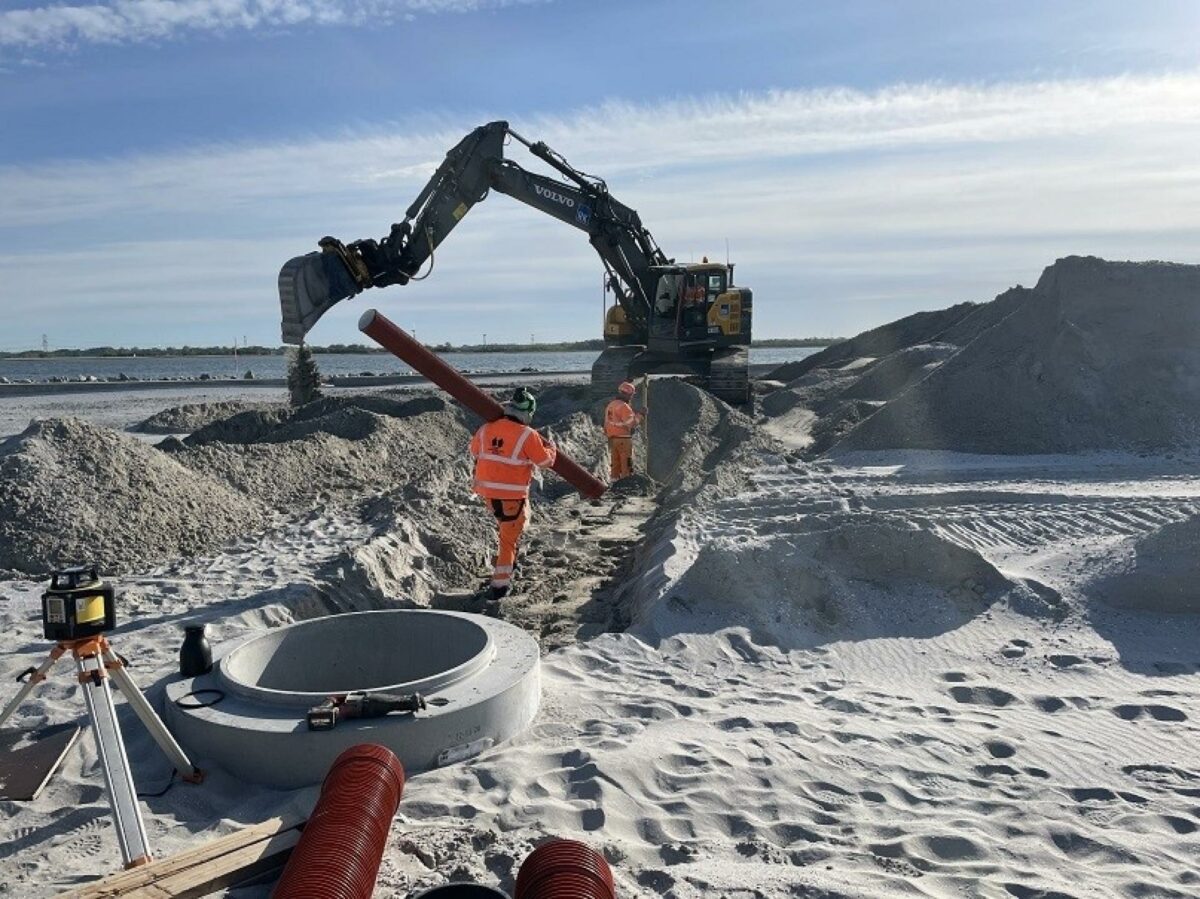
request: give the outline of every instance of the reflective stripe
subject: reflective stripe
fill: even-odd
[[[510,573],[515,569],[511,564],[506,566],[494,566],[494,575],[504,574],[506,573]]]
[[[507,586],[510,584],[511,578],[507,577],[500,578],[494,577],[491,580],[491,585],[497,587]]]
[[[511,458],[515,460],[519,459],[522,450],[530,435],[534,432],[527,425],[524,431],[518,440],[511,454]]]
[[[473,486],[505,491],[520,496],[528,495],[529,489],[528,485],[517,485],[499,482],[487,481],[476,479]]]
[[[533,464],[526,460],[503,456],[491,453],[481,453],[474,458],[478,459],[492,461],[512,466],[529,466]]]

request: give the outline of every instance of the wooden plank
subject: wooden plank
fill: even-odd
[[[275,835],[268,840],[256,843],[219,857],[203,865],[195,866],[171,876],[157,880],[147,887],[123,893],[120,899],[196,899],[270,871],[282,868],[302,835],[299,829],[293,828]]]
[[[221,858],[259,844],[265,844],[280,834],[299,831],[305,820],[298,816],[273,818],[209,841],[197,847],[134,869],[119,872],[62,894],[61,899],[113,899],[195,868],[200,868],[218,862]]]

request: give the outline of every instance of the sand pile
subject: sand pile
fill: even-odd
[[[264,510],[258,503],[227,488],[224,484],[186,467],[153,448],[116,432],[74,419],[52,419],[33,423],[25,432],[0,444],[0,567],[40,575],[53,567],[94,561],[113,574],[170,557],[214,550],[234,536],[253,531],[264,522]]]
[[[1141,450],[1195,445],[1200,433],[1200,267],[1163,263],[1108,262],[1092,257],[1068,257],[1048,267],[1033,291],[1009,291],[996,302],[1014,310],[975,338],[963,350],[869,418],[838,444],[839,449],[922,448],[987,453],[1048,453],[1106,449]]]
[[[656,481],[674,487],[693,487],[747,442],[753,435],[753,420],[691,384],[675,379],[657,379],[650,382],[647,427],[648,444],[645,450],[648,474]]]
[[[160,411],[129,428],[131,431],[150,434],[181,434],[190,433],[213,423],[246,411],[264,411],[281,408],[279,404],[257,403],[246,401],[219,401],[215,402],[187,404]]]
[[[245,494],[284,510],[308,506],[317,499],[354,502],[376,493],[409,487],[420,488],[468,482],[466,448],[470,435],[463,413],[437,397],[421,397],[404,401],[371,395],[317,401],[302,408],[244,412],[196,431],[182,444],[164,445],[180,463],[224,481]]]
[[[767,378],[787,383],[815,369],[839,367],[853,360],[865,357],[880,358],[905,348],[921,344],[947,341],[943,335],[958,325],[960,338],[971,330],[962,326],[965,321],[980,311],[981,305],[973,303],[961,303],[947,309],[914,314],[862,333],[852,338],[830,346],[820,352],[794,362],[787,363],[772,371]]]
[[[747,627],[756,642],[776,644],[788,649],[805,648],[836,641],[900,636],[927,637],[957,628],[995,602],[1006,598],[1024,609],[1046,610],[1046,601],[1023,583],[1009,579],[978,553],[913,525],[890,523],[847,523],[825,530],[796,533],[762,532],[752,539],[736,526],[696,547],[691,563],[679,569],[683,575],[665,587],[657,598],[634,614],[634,633],[659,639],[686,632],[712,632],[729,627]]]
[[[1200,613],[1200,516],[1170,524],[1136,542],[1131,555],[1120,564],[1120,568],[1095,581],[1085,589],[1088,594],[1114,606],[1144,611],[1172,613]]]

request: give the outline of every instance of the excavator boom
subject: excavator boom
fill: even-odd
[[[366,289],[424,279],[434,266],[437,248],[475,205],[495,189],[585,233],[607,269],[606,288],[613,291],[617,303],[606,321],[605,341],[622,345],[622,360],[611,357],[598,363],[605,379],[637,357],[644,371],[681,364],[703,378],[735,385],[718,393],[740,403],[747,394],[745,346],[749,345],[750,290],[732,287],[732,266],[711,265],[683,266],[666,257],[635,211],[612,197],[604,180],[576,169],[543,142],[530,142],[510,128],[506,121],[495,121],[474,129],[452,148],[398,223],[382,239],[362,239],[348,244],[327,236],[318,242],[321,251],[290,259],[280,271],[279,282],[283,342],[298,345],[328,309]],[[556,171],[565,181],[526,169],[504,156],[504,147],[513,139]],[[721,372],[734,371],[734,380],[716,376],[718,356],[723,360]]]

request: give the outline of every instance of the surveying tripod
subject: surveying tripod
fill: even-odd
[[[69,651],[73,654],[88,713],[91,721],[125,867],[130,868],[148,863],[151,859],[149,844],[140,812],[136,790],[117,718],[109,683],[110,675],[129,704],[184,781],[199,783],[204,774],[193,765],[151,706],[126,670],[126,664],[114,651],[103,635],[97,634],[79,639],[58,642],[40,667],[27,669],[17,679],[24,682],[19,692],[0,714],[0,727],[4,724],[59,659]]]

